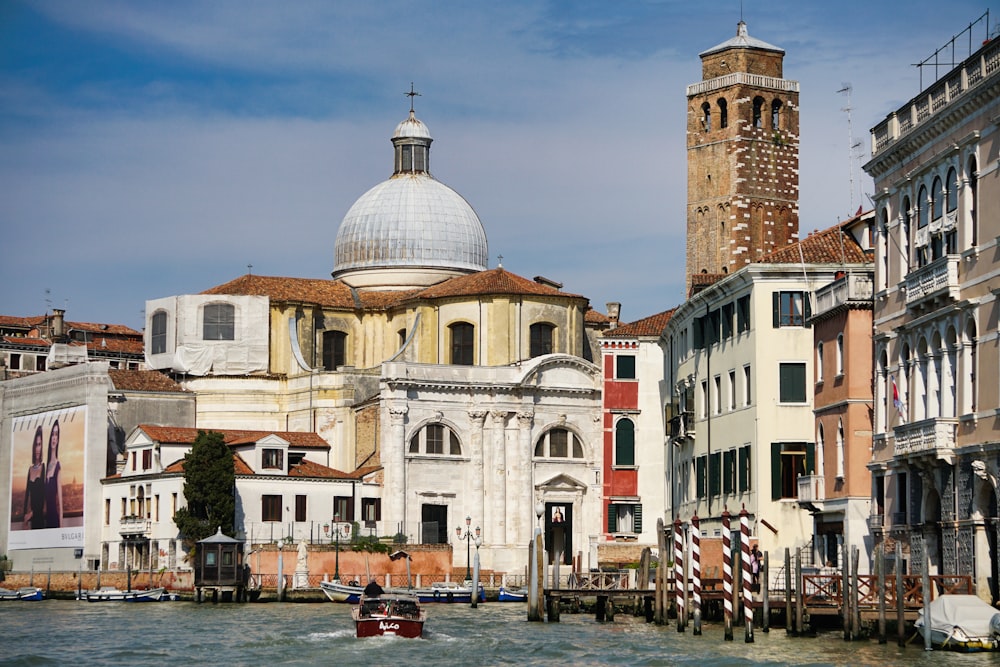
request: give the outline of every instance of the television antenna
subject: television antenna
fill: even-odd
[[[855,209],[853,204],[855,192],[855,162],[859,157],[858,152],[862,144],[860,141],[855,141],[853,136],[852,119],[852,109],[851,102],[852,86],[850,83],[843,83],[841,88],[836,92],[847,95],[847,105],[840,110],[847,113],[848,142],[849,150],[849,183],[850,187],[849,200],[850,206],[849,213],[850,217],[854,215]]]

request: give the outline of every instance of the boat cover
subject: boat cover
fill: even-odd
[[[971,595],[947,594],[939,597],[930,603],[932,630],[951,636],[956,628],[961,630],[968,638],[989,638],[991,634],[991,620],[1000,616],[1000,612],[977,596]],[[918,628],[924,628],[924,616],[922,608],[914,625]],[[1000,617],[996,621],[1000,625]]]

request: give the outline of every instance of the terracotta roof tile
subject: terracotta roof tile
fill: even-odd
[[[813,264],[866,263],[870,262],[862,248],[852,236],[844,231],[844,227],[854,219],[850,219],[824,230],[817,231],[796,243],[772,252],[760,259],[757,263],[774,264],[798,264],[803,262]]]
[[[502,267],[450,279],[415,293],[414,298],[429,299],[447,297],[488,295],[493,294],[512,294],[567,297],[572,298],[585,298],[580,295],[564,292],[506,271]]]
[[[96,335],[104,334],[110,336],[124,336],[137,338],[141,340],[143,335],[141,332],[124,325],[113,324],[77,322],[65,321],[67,331],[73,329],[90,332]]]
[[[223,436],[223,441],[228,445],[248,444],[256,442],[269,435],[276,435],[288,441],[293,447],[313,449],[330,450],[330,444],[314,432],[262,431],[162,426],[143,424],[139,426],[153,440],[163,443],[186,444],[193,444],[200,430],[220,432]]]
[[[206,290],[201,294],[216,294],[258,296],[266,296],[275,301],[284,302],[306,302],[324,306],[354,309],[357,305],[350,288],[342,282],[329,279],[319,279],[275,277],[247,274],[226,283]]]
[[[300,463],[289,468],[289,477],[307,477],[318,478],[341,479],[352,479],[353,475],[328,467],[318,463],[303,459]]]
[[[592,308],[588,308],[585,313],[584,318],[586,323],[597,324],[608,324],[612,320],[607,315],[597,311]]]
[[[659,336],[665,329],[673,314],[676,309],[671,309],[650,316],[631,323],[620,325],[615,329],[604,333],[604,337],[627,337],[650,336]]]
[[[109,376],[115,389],[122,391],[134,391],[181,392],[185,391],[181,386],[159,371],[146,370],[142,371],[134,370],[123,370],[109,369]]]

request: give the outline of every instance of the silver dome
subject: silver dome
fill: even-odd
[[[409,117],[398,125],[392,138],[395,154],[395,172],[391,178],[373,187],[356,201],[344,217],[336,238],[333,276],[356,286],[402,287],[431,284],[450,276],[485,270],[487,266],[488,248],[485,230],[475,211],[461,195],[433,178],[429,172],[429,149],[432,138],[426,126],[415,118],[412,109]],[[427,270],[422,277],[415,269]]]

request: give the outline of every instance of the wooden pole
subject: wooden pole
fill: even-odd
[[[845,542],[842,547],[841,598],[841,609],[843,628],[843,640],[848,641],[852,640],[851,631],[851,623],[850,596],[849,592],[850,578],[849,580],[851,554],[848,546]]]
[[[785,594],[785,610],[786,632],[790,634],[795,634],[792,612],[792,579],[790,549],[786,547],[784,553]]]
[[[658,555],[658,562],[655,574],[654,606],[653,619],[656,624],[660,625],[664,624],[666,620],[665,606],[665,598],[667,553],[663,518],[659,517],[656,522]]]
[[[796,581],[795,594],[796,622],[795,620],[796,630],[799,634],[804,634],[804,587],[802,566],[801,559],[801,550],[797,548],[795,558],[795,577]]]
[[[529,545],[528,582],[528,622],[543,622],[542,605],[543,591],[541,585],[541,576],[540,529],[536,528]]]
[[[733,588],[731,554],[730,512],[725,507],[722,516],[723,560],[724,627],[724,641],[733,641]]]
[[[696,513],[691,520],[692,529],[691,536],[692,591],[693,623],[693,634],[700,636],[702,632],[701,583],[700,554],[700,534],[699,519]]]
[[[768,574],[769,566],[769,553],[765,551],[763,554],[763,562],[760,569],[760,576],[762,600],[762,632],[769,633],[770,611]]]
[[[752,581],[751,564],[749,520],[747,511],[744,504],[740,512],[741,534],[742,580],[743,602],[745,633],[745,643],[754,643],[753,615]]]
[[[676,518],[674,522],[674,553],[675,593],[677,613],[677,632],[684,632],[686,620],[686,609],[684,603],[684,576],[683,553],[683,542],[680,518]]]
[[[886,580],[884,550],[884,545],[881,541],[877,546],[876,555],[876,568],[877,574],[879,618],[878,623],[878,638],[879,644],[887,644],[886,603]]]
[[[851,546],[852,558],[852,568],[851,575],[852,583],[851,590],[852,594],[851,603],[851,613],[852,635],[853,639],[859,639],[861,635],[861,627],[860,614],[859,567],[860,553],[857,546]]]
[[[895,545],[895,573],[896,595],[897,637],[898,646],[902,647],[906,647],[905,630],[904,601],[905,594],[903,581],[902,562],[902,544],[898,540]]]
[[[925,548],[922,566],[922,578],[923,626],[924,645],[925,651],[932,651],[932,645],[931,634],[932,632],[932,619],[930,606],[932,599],[932,593],[930,581],[929,564],[929,557]]]

